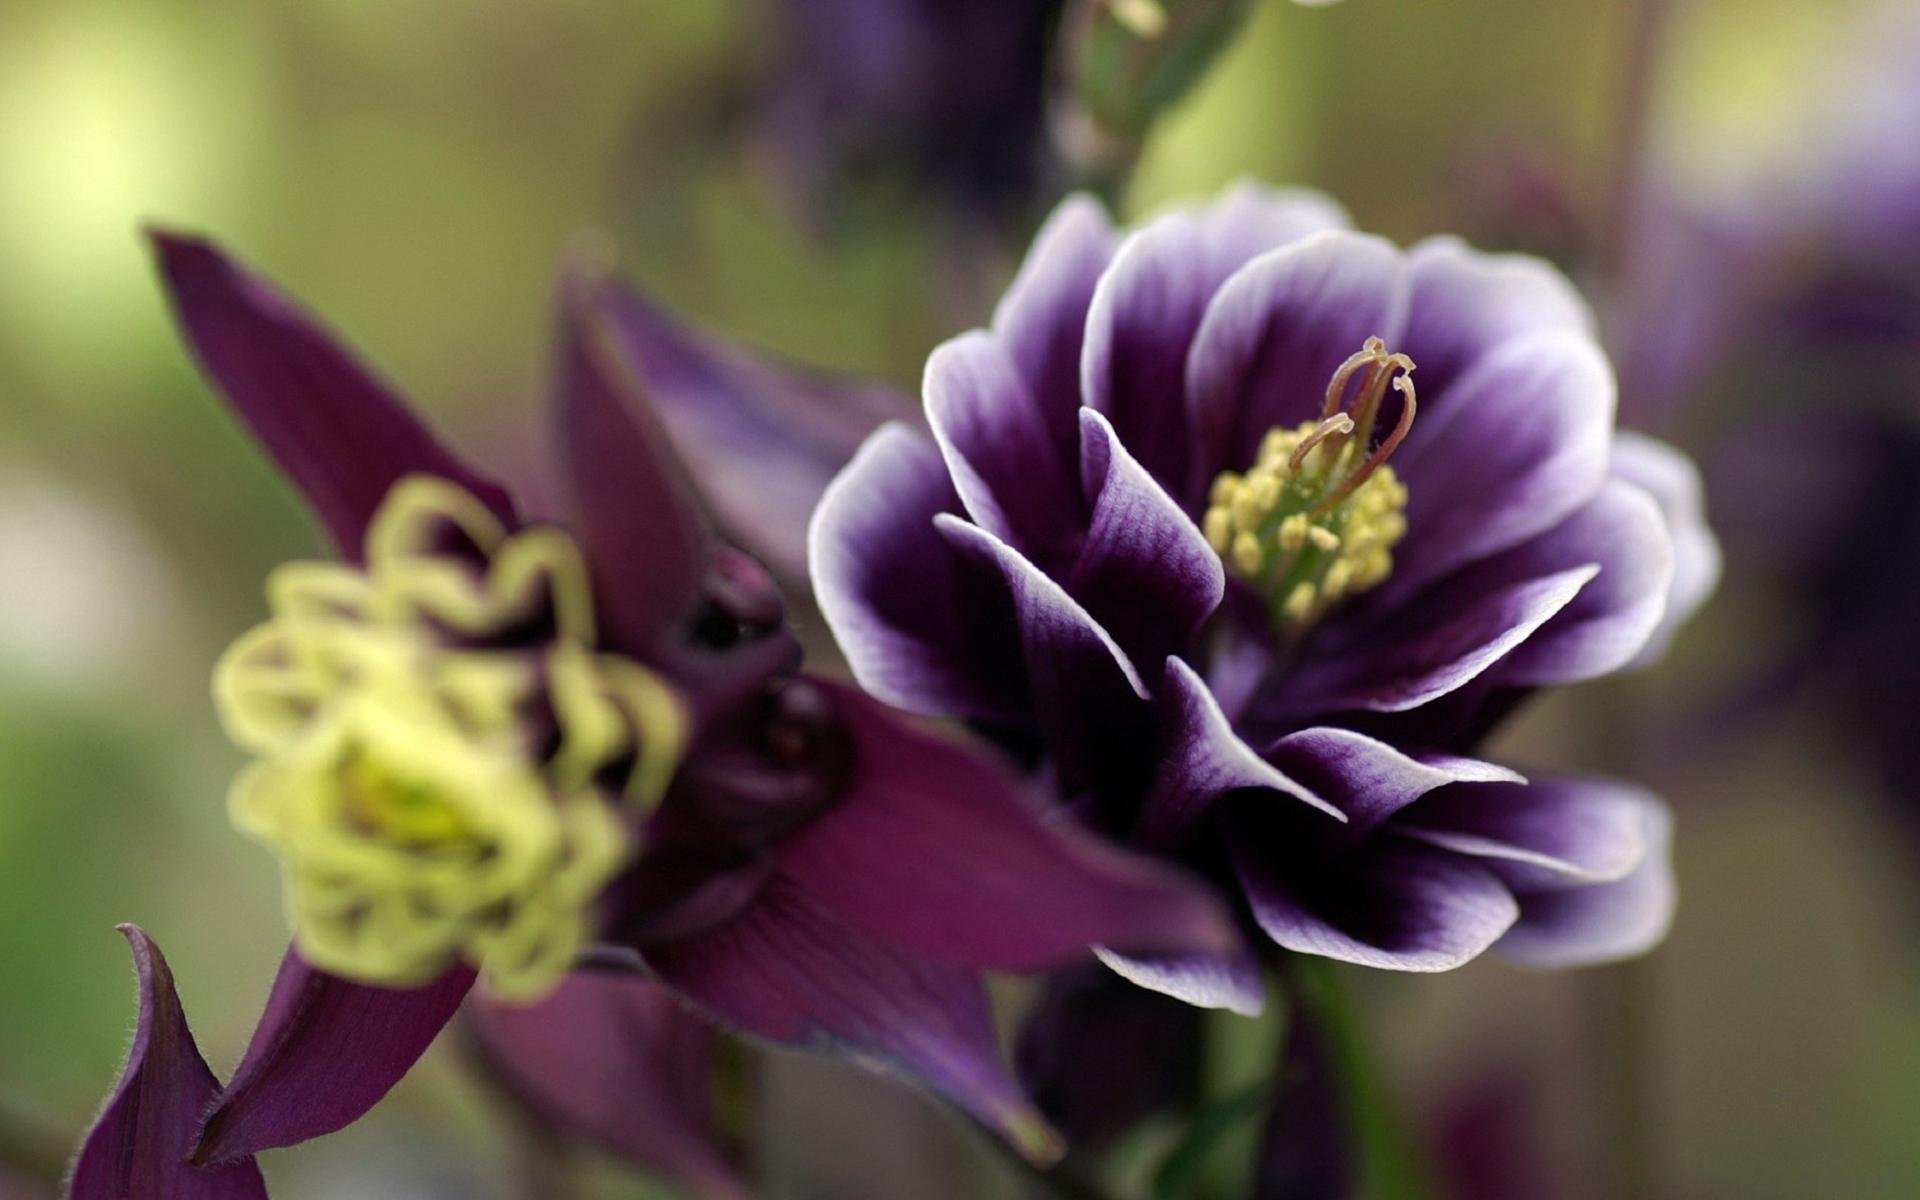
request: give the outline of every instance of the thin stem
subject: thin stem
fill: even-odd
[[[1636,0],[1631,10],[1631,21],[1606,197],[1598,239],[1591,252],[1590,270],[1608,298],[1610,332],[1616,333],[1623,305],[1639,219],[1647,199],[1646,186],[1659,78],[1666,38],[1677,7],[1677,0]]]

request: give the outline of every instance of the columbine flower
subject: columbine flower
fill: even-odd
[[[989,327],[936,350],[925,372],[927,437],[902,424],[880,429],[825,494],[811,526],[811,561],[820,604],[862,684],[903,708],[962,717],[1016,745],[1041,749],[1059,795],[1091,824],[1203,867],[1242,895],[1251,920],[1287,949],[1412,971],[1455,967],[1494,945],[1525,962],[1566,965],[1638,953],[1662,936],[1671,906],[1665,808],[1640,790],[1600,780],[1534,779],[1465,755],[1528,689],[1601,676],[1635,663],[1688,607],[1669,604],[1678,525],[1690,549],[1705,540],[1683,486],[1651,493],[1633,479],[1691,477],[1684,459],[1656,443],[1615,441],[1613,379],[1584,306],[1561,277],[1535,260],[1482,256],[1447,238],[1405,250],[1347,230],[1338,208],[1318,196],[1240,188],[1210,208],[1172,213],[1121,239],[1090,200],[1070,199],[1048,223]],[[1260,983],[1245,958],[1167,961],[1107,955],[1124,975],[1199,1002],[1252,1008]]]
[[[1058,1143],[1002,1067],[979,971],[1051,967],[1102,941],[1161,950],[1229,946],[1232,933],[1203,888],[1040,817],[1015,784],[986,761],[912,727],[846,685],[789,676],[799,657],[777,594],[757,565],[711,540],[659,430],[597,317],[591,281],[568,293],[555,416],[575,503],[566,526],[522,518],[509,496],[445,450],[400,404],[291,305],[202,242],[161,234],[155,244],[184,329],[210,376],[314,507],[343,562],[285,566],[268,582],[270,619],[235,643],[218,670],[217,701],[234,739],[256,757],[232,793],[235,821],[275,849],[284,867],[295,936],[252,1042],[230,1081],[182,1140],[140,1152],[179,1167],[181,1189],[210,1186],[205,1168],[332,1131],[361,1116],[412,1065],[482,975],[495,999],[528,1002],[554,995],[579,955],[647,971],[692,1005],[750,1034],[835,1051],[921,1079],[1042,1160]],[[171,1124],[138,1132],[175,1140]]]

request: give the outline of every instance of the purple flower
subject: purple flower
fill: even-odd
[[[1001,1063],[980,971],[1057,966],[1099,942],[1148,951],[1222,951],[1233,933],[1207,891],[1175,872],[1044,817],[1017,784],[987,760],[914,727],[849,686],[792,675],[799,653],[765,572],[712,538],[661,430],[599,315],[601,283],[580,281],[565,293],[554,418],[572,500],[564,525],[522,516],[509,494],[457,458],[302,312],[202,241],[157,234],[155,248],[184,331],[210,377],[316,511],[343,562],[283,567],[269,584],[274,618],[235,643],[215,684],[229,732],[257,758],[233,791],[235,818],[283,858],[296,935],[247,1052],[224,1089],[183,1067],[123,1085],[183,1116],[97,1126],[82,1157],[124,1129],[173,1197],[213,1196],[207,1168],[336,1130],[364,1114],[412,1065],[482,977],[501,1000],[587,1006],[636,1003],[566,977],[578,954],[643,972],[722,1024],[774,1041],[832,1051],[921,1080],[1040,1160],[1058,1145]],[[547,1075],[588,1051],[565,1038],[494,1052],[534,1106],[578,1134],[692,1178],[721,1179],[691,1130],[639,1144],[584,1092],[556,1106]],[[658,1084],[643,1062],[629,1062],[636,1090]]]
[[[1613,378],[1586,308],[1563,278],[1536,260],[1481,255],[1445,237],[1405,250],[1346,229],[1344,215],[1323,197],[1240,186],[1208,208],[1174,212],[1123,236],[1088,199],[1069,199],[1048,222],[989,327],[951,340],[927,364],[924,404],[931,438],[901,424],[878,430],[824,495],[810,530],[810,556],[819,603],[862,685],[899,707],[963,718],[1042,763],[1059,797],[1092,826],[1199,867],[1242,898],[1248,918],[1283,948],[1389,968],[1447,970],[1494,946],[1524,962],[1559,966],[1638,954],[1662,937],[1672,908],[1665,807],[1639,789],[1601,780],[1522,777],[1469,755],[1479,738],[1533,688],[1599,677],[1635,664],[1699,599],[1703,570],[1675,558],[1710,549],[1689,464],[1657,442],[1615,442]],[[1198,1003],[1252,1010],[1262,1001],[1260,979],[1247,956],[1144,957],[1105,953],[1122,975]]]

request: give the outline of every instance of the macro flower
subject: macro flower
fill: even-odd
[[[1523,962],[1563,966],[1638,954],[1662,937],[1672,909],[1667,810],[1643,790],[1603,779],[1523,776],[1472,756],[1483,736],[1532,689],[1604,676],[1641,662],[1699,599],[1699,567],[1675,559],[1709,547],[1687,461],[1650,439],[1615,439],[1613,377],[1585,306],[1562,276],[1533,259],[1482,255],[1447,237],[1404,249],[1347,229],[1345,215],[1323,196],[1239,186],[1208,207],[1173,212],[1122,236],[1090,199],[1070,198],[1047,223],[989,326],[942,345],[926,365],[924,434],[903,423],[877,430],[824,494],[809,532],[816,597],[857,678],[872,694],[909,710],[961,718],[1041,765],[1057,796],[1088,825],[1204,871],[1240,902],[1247,921],[1284,949],[1402,970],[1447,970],[1493,947]],[[1149,957],[1102,952],[1123,976],[1198,1003],[1253,1010],[1263,989],[1250,955]]]
[[[202,240],[155,234],[159,263],[185,334],[208,375],[300,491],[330,535],[340,561],[282,566],[268,581],[269,620],[237,640],[216,671],[216,701],[230,734],[253,757],[230,796],[235,823],[273,849],[282,864],[294,937],[247,1052],[224,1088],[193,1076],[192,1122],[139,1126],[140,1154],[177,1169],[178,1196],[215,1195],[204,1169],[339,1129],[372,1107],[411,1066],[481,980],[489,1003],[602,1003],[570,970],[641,972],[719,1023],[774,1041],[827,1050],[922,1081],[1039,1161],[1058,1153],[1057,1141],[1002,1064],[980,972],[1050,968],[1105,943],[1163,952],[1221,950],[1233,941],[1227,917],[1198,881],[1045,817],[1018,782],[987,759],[915,727],[847,685],[794,674],[800,654],[767,573],[714,538],[594,298],[605,283],[582,278],[564,293],[554,418],[572,501],[564,521],[525,516],[508,493],[453,455],[303,313]],[[492,1056],[528,1085],[527,1103],[557,1114],[528,1061],[582,1053],[567,1041]],[[585,1112],[579,1135],[644,1153]]]

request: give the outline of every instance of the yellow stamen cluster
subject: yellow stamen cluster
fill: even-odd
[[[1407,491],[1385,461],[1406,434],[1415,411],[1410,359],[1389,353],[1376,337],[1335,372],[1320,419],[1266,433],[1254,464],[1244,473],[1227,471],[1215,479],[1202,526],[1207,539],[1232,572],[1266,595],[1275,623],[1292,634],[1310,627],[1344,598],[1374,588],[1391,574],[1393,548],[1405,532]],[[1401,421],[1377,449],[1371,445],[1372,428],[1389,385],[1403,394]],[[1350,379],[1365,370],[1352,413],[1340,411]]]
[[[237,640],[216,669],[215,697],[228,732],[257,758],[236,781],[230,801],[235,823],[281,855],[297,947],[315,966],[366,982],[394,986],[424,984],[459,959],[480,966],[491,989],[506,998],[533,999],[551,990],[590,935],[589,906],[631,851],[631,809],[643,812],[664,793],[685,737],[680,703],[664,683],[634,662],[593,652],[592,610],[586,572],[572,543],[555,529],[508,534],[479,501],[444,481],[415,476],[396,485],[368,532],[366,567],[289,563],[269,578],[270,620]],[[501,637],[533,622],[546,632],[533,648]],[[452,535],[472,548],[465,558],[444,548]]]

